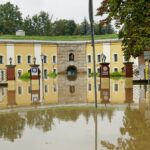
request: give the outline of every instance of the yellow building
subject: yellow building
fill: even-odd
[[[93,102],[94,98],[94,83],[93,79],[90,75],[93,71],[93,53],[90,41],[78,41],[62,42],[42,41],[20,40],[0,40],[0,84],[7,83],[6,76],[6,65],[13,64],[11,65],[16,65],[15,70],[16,78],[16,82],[15,86],[16,90],[16,103],[19,105],[28,105],[32,103],[30,93],[30,83],[21,81],[20,78],[22,74],[29,71],[31,63],[33,65],[33,58],[36,57],[36,64],[38,64],[41,71],[43,70],[43,74],[41,74],[40,80],[42,84],[42,76],[44,79],[44,87],[40,86],[40,91],[44,90],[44,99],[44,103],[55,103],[62,102],[60,103],[79,102]],[[101,60],[101,56],[103,53],[106,57],[106,62],[110,63],[110,72],[121,71],[124,64],[124,59],[122,50],[121,45],[121,40],[115,39],[111,40],[106,40],[95,41],[96,59],[96,69],[98,73],[99,71]],[[55,72],[59,75],[65,74],[69,75],[75,72],[79,74],[85,74],[80,78],[73,80],[69,80],[65,77],[57,77],[54,79],[48,77],[48,73]],[[100,95],[100,81],[98,76],[97,79],[97,90],[98,102],[101,102]],[[43,63],[42,64],[41,55],[44,55]],[[116,94],[116,103],[118,103],[117,97],[120,95]],[[71,92],[67,96],[67,90]],[[137,59],[134,63],[138,64]],[[10,62],[10,58],[12,58],[12,62]],[[42,95],[42,92],[39,93]]]

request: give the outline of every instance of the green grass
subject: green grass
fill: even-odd
[[[83,41],[90,40],[91,38],[91,36],[90,35],[84,36],[79,35],[69,36],[23,36],[7,35],[0,35],[0,39],[15,40],[41,40],[56,41]],[[118,37],[118,35],[116,34],[108,34],[104,35],[95,35],[95,40],[108,39],[117,39]]]

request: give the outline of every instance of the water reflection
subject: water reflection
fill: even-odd
[[[0,149],[10,150],[11,149],[20,150],[33,149],[40,150],[42,149],[47,150],[51,149],[56,150],[100,150],[122,150],[120,149],[129,150],[147,150],[150,145],[150,86],[146,85],[135,85],[129,86],[124,79],[116,80],[110,79],[109,86],[100,86],[100,81],[97,77],[98,103],[105,104],[100,106],[97,111],[92,107],[85,106],[75,107],[58,107],[45,110],[36,110],[36,104],[32,111],[22,111],[0,114]],[[60,75],[55,79],[48,78],[44,82],[44,104],[88,103],[94,103],[93,77],[89,78],[84,74],[80,74],[75,80],[69,80],[65,75]],[[33,102],[31,98],[31,90],[30,83],[26,82],[18,81],[15,84],[16,90],[10,90],[6,87],[0,87],[0,107],[2,108],[6,107],[27,106],[33,106]],[[123,104],[121,105],[112,105],[115,107],[109,107],[111,104]],[[129,105],[122,105],[127,104]]]
[[[120,128],[121,137],[120,135],[117,139],[117,143],[115,144],[114,144],[109,141],[101,140],[101,143],[106,149],[111,150],[121,149],[128,150],[148,150],[150,146],[150,122],[147,120],[150,120],[150,114],[149,112],[148,118],[139,110],[132,110],[131,108],[127,108],[124,113],[124,116],[122,120],[123,124]],[[150,110],[149,111],[150,113]]]
[[[67,76],[65,75],[59,75],[54,79],[50,78],[44,80],[44,104],[58,104],[79,103],[94,103],[94,84],[93,79],[92,77],[88,78],[86,74],[78,74],[78,77],[74,80],[68,80]],[[116,80],[110,79],[109,86],[100,86],[100,81],[98,77],[97,79],[97,95],[98,103],[107,104],[118,104],[133,103],[135,104],[144,103],[150,99],[148,92],[149,90],[148,85],[133,85],[129,87],[128,84],[125,79]],[[0,87],[0,108],[4,107],[25,106],[29,106],[33,104],[34,103],[33,98],[35,95],[33,91],[31,93],[31,87],[30,82],[25,82],[18,80],[20,81],[16,81],[15,86],[15,90],[10,90],[6,88],[8,87]]]
[[[15,139],[20,138],[21,138],[23,130],[24,130],[25,125],[25,121],[24,119],[20,117],[18,113],[11,113],[9,114],[1,114],[0,117],[0,137],[4,139],[9,140],[13,142]]]
[[[70,150],[70,148],[73,150],[79,149],[84,150],[115,150],[119,149],[132,150],[148,150],[150,143],[150,109],[136,109],[129,107],[124,109],[108,108],[107,107],[96,110],[91,107],[66,107],[62,108],[52,108],[48,110],[21,112],[16,113],[0,114],[0,149],[9,149],[13,146],[14,149],[19,150],[21,144],[23,150],[28,149],[32,149],[36,147],[37,150],[43,149],[47,150],[50,149],[59,150],[60,148],[63,150]],[[31,143],[28,139],[32,140],[32,145]]]
[[[23,112],[13,113],[4,114],[0,114],[0,137],[8,140],[13,141],[18,138],[21,138],[22,136],[23,130],[27,130],[25,128],[25,126],[28,126],[28,128],[36,128],[44,132],[47,132],[52,130],[52,126],[55,126],[55,121],[56,117],[59,121],[69,122],[68,121],[76,122],[82,115],[87,125],[89,122],[90,117],[92,117],[96,122],[95,117],[97,117],[97,114],[101,116],[101,118],[104,118],[104,116],[108,116],[109,119],[112,118],[114,109],[110,109],[108,112],[106,109],[96,111],[92,108],[89,109],[85,107],[86,108],[79,108],[73,107],[69,108],[65,107],[67,108],[53,108],[48,110]]]

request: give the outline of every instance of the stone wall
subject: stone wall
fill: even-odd
[[[86,72],[86,44],[84,43],[70,44],[72,43],[68,43],[64,44],[58,44],[57,54],[58,68],[58,73],[66,73],[67,68],[70,66],[75,66],[77,68],[77,72]],[[72,53],[74,54],[74,61],[69,61],[69,54]]]

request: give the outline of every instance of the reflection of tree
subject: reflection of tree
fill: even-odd
[[[52,125],[54,125],[54,119],[59,119],[57,120],[68,122],[66,121],[71,121],[76,122],[80,116],[83,116],[85,119],[88,124],[88,121],[91,116],[92,117],[94,118],[95,114],[95,108],[83,107],[67,107],[65,108],[52,108],[48,110],[42,110],[32,111],[28,111],[26,115],[21,118],[18,113],[2,114],[0,116],[0,138],[9,139],[7,140],[13,141],[18,138],[21,138],[23,130],[25,126],[26,125],[30,127],[31,128],[39,128],[37,129],[44,131],[42,132],[47,132],[51,130],[52,130]],[[98,115],[101,115],[103,112],[103,115],[109,117],[107,118],[112,118],[113,114],[113,109],[98,109],[97,112]]]
[[[113,115],[114,109],[108,108],[104,109],[103,108],[100,112],[100,115],[102,119],[103,119],[106,115],[109,120],[109,122],[111,122]]]
[[[51,113],[47,113],[46,111],[30,111],[32,112],[28,112],[27,115],[27,124],[31,127],[38,127],[36,128],[41,129],[45,132],[51,130],[51,127],[53,123],[53,115],[52,117]]]
[[[59,110],[55,110],[55,114],[58,119],[66,121],[76,121],[81,113],[81,111],[77,111],[76,109],[72,110],[74,109],[67,109],[69,110],[65,109],[57,109]]]
[[[122,137],[118,138],[117,143],[117,145],[114,145],[110,143],[105,141],[101,141],[101,144],[105,147],[110,150],[117,150],[115,149],[122,150],[148,150],[150,146],[150,125],[146,124],[146,119],[145,121],[144,117],[139,110],[132,110],[129,108],[127,108],[125,112],[125,115],[123,119],[123,127],[119,129],[122,135]],[[129,135],[129,137],[126,136]]]
[[[20,117],[17,113],[12,113],[8,114],[1,114],[0,117],[0,137],[6,139],[11,140],[9,141],[13,141],[18,138],[21,138],[22,134],[25,124],[25,120],[21,118]]]

